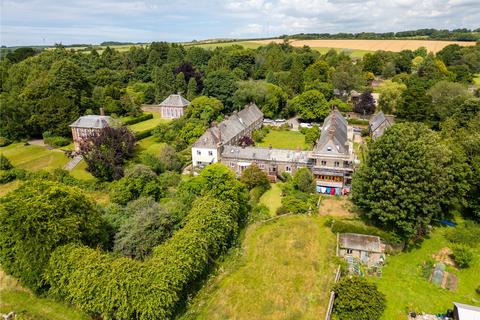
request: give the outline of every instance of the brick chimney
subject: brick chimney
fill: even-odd
[[[104,110],[103,107],[100,107],[100,116],[105,116]]]

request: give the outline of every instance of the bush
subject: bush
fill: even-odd
[[[114,183],[111,190],[110,199],[113,202],[123,205],[142,196],[150,196],[157,200],[164,194],[164,187],[158,183],[157,175],[148,167],[139,164],[128,169],[124,177]]]
[[[4,147],[9,145],[13,142],[11,140],[5,137],[1,136],[0,137],[0,147]]]
[[[452,256],[455,261],[460,268],[468,268],[473,259],[473,251],[469,248],[463,245],[457,245],[453,247],[452,252],[453,250]]]
[[[133,214],[124,221],[121,225],[118,232],[115,236],[114,250],[125,256],[143,260],[151,253],[154,247],[164,242],[172,234],[174,225],[178,222],[168,211],[163,208],[151,198],[140,198],[129,203],[127,210],[131,211]]]
[[[60,183],[48,181],[35,180],[24,184],[1,199],[0,214],[0,263],[5,271],[20,280],[23,285],[37,292],[45,290],[47,286],[43,277],[44,271],[51,253],[58,247],[72,242],[96,245],[101,242],[101,228],[102,224],[99,213],[93,203],[85,197],[80,189],[66,186]]]
[[[261,127],[263,128],[253,131],[252,136],[253,139],[255,143],[258,143],[263,142],[263,141],[265,137],[269,132],[269,128],[267,127]]]
[[[240,180],[242,182],[246,185],[248,189],[252,189],[256,187],[262,187],[266,191],[269,187],[269,180],[267,174],[259,168],[256,164],[252,164],[245,169],[242,173]]]
[[[148,129],[143,131],[137,132],[135,132],[134,135],[136,139],[137,140],[141,140],[150,136],[153,134],[153,130],[155,129]]]
[[[277,207],[276,214],[279,215],[284,215],[289,213],[289,211],[286,207],[282,206],[278,208]]]
[[[464,225],[453,228],[448,231],[445,236],[450,242],[457,244],[461,244],[470,247],[474,247],[480,244],[480,236],[479,238],[480,230],[480,224],[476,223],[472,221],[467,221]]]
[[[71,140],[67,138],[58,136],[53,136],[45,138],[44,139],[44,143],[52,147],[57,148],[69,145],[71,142]]]
[[[480,295],[480,285],[478,288],[477,286],[476,293]]]
[[[250,223],[258,222],[259,221],[263,221],[269,218],[270,218],[270,212],[267,206],[266,206],[262,204],[258,204],[258,205],[253,206],[252,210],[249,216],[248,221]]]
[[[10,163],[9,159],[2,154],[0,154],[0,170],[8,170],[13,168],[12,164]]]
[[[336,295],[333,311],[336,319],[343,320],[349,320],[353,319],[360,320],[375,320],[380,318],[386,306],[386,300],[384,295],[380,292],[378,290],[375,284],[370,282],[363,278],[359,277],[343,277],[334,287],[335,297]]]
[[[4,170],[0,171],[0,184],[5,184],[12,181],[16,179],[15,173],[11,170]]]
[[[124,121],[123,122],[124,125],[132,125],[141,122],[151,119],[153,119],[153,114],[149,113],[145,114],[143,114],[137,117],[132,118]]]

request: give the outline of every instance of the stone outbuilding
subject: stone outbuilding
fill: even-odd
[[[352,233],[342,233],[337,235],[337,246],[338,256],[346,258],[351,257],[358,259],[361,263],[369,266],[383,263],[385,260],[385,245],[383,244],[378,236],[367,235]]]

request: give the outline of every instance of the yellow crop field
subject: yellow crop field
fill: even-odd
[[[294,39],[289,41],[291,45],[297,47],[309,46],[313,48],[340,48],[357,50],[374,51],[381,50],[397,52],[408,49],[414,50],[420,47],[426,47],[429,52],[433,52],[435,53],[441,50],[446,46],[452,44],[457,44],[461,46],[474,46],[476,42],[446,41],[422,40],[333,40],[329,39],[323,40],[296,40]],[[266,40],[258,40],[254,41],[257,43],[267,44],[273,42],[282,43],[284,39],[270,39]]]

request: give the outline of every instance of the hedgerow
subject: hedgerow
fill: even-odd
[[[71,244],[59,248],[52,254],[45,278],[50,285],[50,293],[76,305],[82,310],[94,315],[99,315],[106,319],[166,319],[172,317],[185,291],[205,270],[210,260],[218,256],[227,246],[232,235],[237,227],[239,211],[238,206],[232,205],[211,196],[204,196],[194,201],[193,207],[186,219],[185,226],[162,245],[155,248],[152,257],[144,263],[126,258],[115,258],[111,255],[88,247]]]

